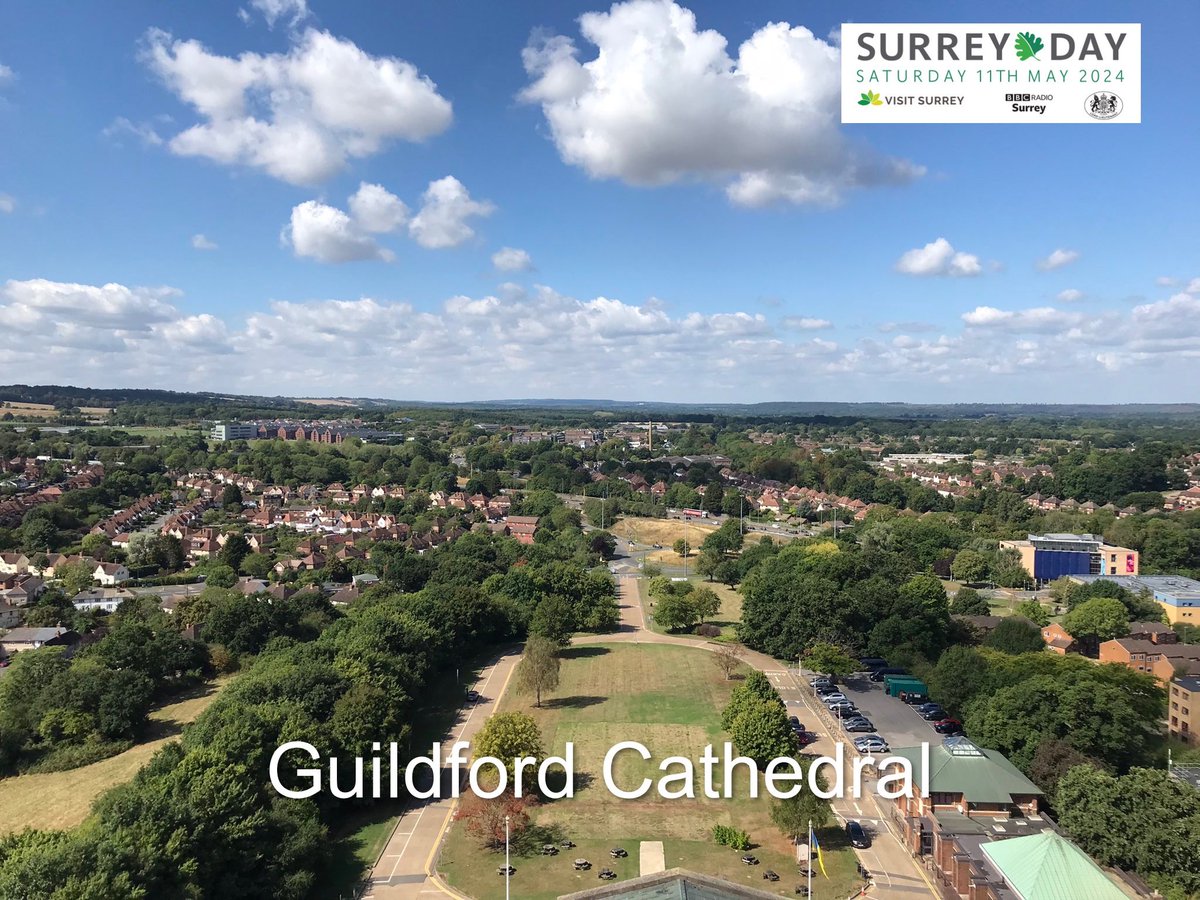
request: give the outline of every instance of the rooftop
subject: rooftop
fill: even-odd
[[[1035,835],[987,843],[982,846],[982,852],[1001,875],[1024,900],[1072,900],[1085,896],[1091,900],[1124,900],[1125,896],[1093,861],[1072,843],[1054,831],[1047,830]]]
[[[1177,598],[1200,599],[1200,580],[1178,575],[1075,575],[1071,577],[1079,581],[1090,582],[1100,579],[1110,580],[1136,593],[1147,589],[1157,596],[1161,595]]]
[[[941,745],[931,745],[929,749],[929,784],[924,786],[928,791],[961,794],[971,803],[1011,803],[1014,796],[1040,796],[1044,793],[999,752],[980,747],[964,737],[952,737],[944,740]],[[921,747],[892,749],[892,755],[906,758],[912,763],[914,773],[921,770]]]
[[[602,886],[561,896],[558,900],[598,900],[602,898],[621,898],[625,900],[759,900],[763,898],[777,898],[778,895],[735,884],[710,876],[698,874],[679,869],[672,869],[659,873],[629,880],[616,884]]]

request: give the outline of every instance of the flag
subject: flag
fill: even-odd
[[[815,834],[814,832],[811,837],[811,843],[813,854],[815,857],[821,870],[823,876],[828,877],[824,864],[820,846]]]

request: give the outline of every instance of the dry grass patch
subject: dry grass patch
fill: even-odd
[[[165,743],[175,738],[182,727],[193,721],[209,706],[227,682],[227,677],[205,686],[204,691],[151,712],[152,731],[167,732],[166,736],[140,743],[124,752],[93,764],[61,772],[24,775],[0,779],[0,836],[27,828],[46,829],[67,829],[81,824],[90,812],[93,802],[106,790],[131,779]]]

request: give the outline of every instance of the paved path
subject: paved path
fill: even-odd
[[[430,875],[435,857],[456,804],[450,798],[416,802],[400,816],[380,858],[371,872],[368,891],[363,897],[381,900],[413,900],[438,895],[460,896]],[[499,656],[481,672],[473,688],[481,694],[481,701],[463,708],[458,721],[442,741],[443,755],[448,755],[451,744],[460,740],[470,741],[495,708],[504,692],[519,656],[519,652],[511,651]]]
[[[364,898],[381,900],[426,900],[435,895],[461,897],[433,874],[438,850],[454,809],[453,802],[446,799],[415,804],[401,816],[382,855],[371,873],[370,887]],[[876,876],[876,886],[868,896],[886,900],[907,900],[938,895],[917,863],[892,833],[886,816],[872,793],[860,800],[835,800],[833,809],[839,821],[856,818],[875,838],[871,849],[857,852],[864,866]],[[823,709],[819,711],[808,689],[798,679],[796,670],[786,670],[780,662],[767,655],[743,648],[742,660],[768,675],[787,705],[819,739],[808,749],[815,754],[832,754],[836,742],[844,737]],[[670,644],[715,652],[720,646],[701,639],[656,633],[648,629],[637,577],[622,575],[617,578],[621,621],[615,634],[576,636],[573,645],[619,642]],[[455,740],[470,740],[501,699],[519,656],[515,651],[503,654],[482,671],[474,687],[484,697],[479,703],[464,708],[458,724],[443,740],[444,752]],[[856,754],[851,744],[847,743],[848,758]]]
[[[663,841],[641,841],[639,848],[639,875],[643,877],[665,871],[665,854]]]

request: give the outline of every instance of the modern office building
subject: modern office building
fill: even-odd
[[[213,426],[210,436],[211,440],[221,441],[244,440],[250,440],[258,438],[258,423],[224,423],[216,422]]]
[[[1184,623],[1200,626],[1200,581],[1185,576],[1167,575],[1073,575],[1074,580],[1086,583],[1102,578],[1113,582],[1136,594],[1148,591],[1163,609],[1170,624]]]
[[[1138,575],[1140,561],[1136,550],[1108,545],[1098,535],[1082,534],[1051,533],[1043,535],[1030,534],[1026,540],[1000,541],[1000,548],[1016,550],[1027,573],[1041,584],[1064,576],[1085,575]]]

